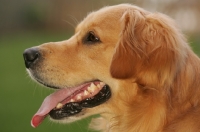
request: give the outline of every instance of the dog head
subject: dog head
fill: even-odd
[[[59,42],[51,42],[25,50],[24,57],[27,70],[31,77],[38,82],[48,87],[58,89],[56,92],[46,98],[38,111],[34,116],[31,123],[36,128],[49,113],[53,119],[65,122],[71,122],[95,114],[104,114],[109,120],[119,115],[120,110],[124,108],[128,102],[128,104],[133,102],[138,94],[142,94],[138,85],[143,86],[147,85],[156,89],[162,85],[167,85],[171,82],[169,78],[173,79],[175,75],[173,74],[182,63],[180,60],[184,60],[186,45],[180,45],[182,37],[173,27],[168,25],[174,23],[167,17],[161,14],[154,14],[132,5],[123,4],[121,5],[106,7],[98,11],[90,13],[77,27],[73,36],[67,40]]]

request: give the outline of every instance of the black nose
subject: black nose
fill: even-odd
[[[26,49],[23,54],[24,59],[26,68],[30,68],[31,66],[32,65],[33,65],[35,61],[39,58],[40,54],[38,50],[39,49],[34,47],[32,48]]]

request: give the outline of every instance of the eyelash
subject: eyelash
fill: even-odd
[[[86,36],[85,41],[86,44],[94,44],[100,42],[100,39],[96,36],[95,36],[94,32],[90,31]]]

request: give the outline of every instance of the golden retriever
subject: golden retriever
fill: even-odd
[[[71,122],[96,114],[100,114],[99,118],[93,119],[90,125],[93,129],[105,132],[199,132],[200,130],[200,60],[189,47],[185,39],[172,20],[167,16],[160,13],[152,13],[133,5],[127,4],[122,4],[118,5],[105,7],[95,12],[91,12],[75,29],[75,34],[69,39],[64,41],[47,43],[24,50],[24,54],[25,64],[28,72],[33,79],[42,84],[48,87],[58,89],[46,98],[39,109],[33,117],[31,123],[33,127],[37,127],[48,114],[53,120],[66,123]]]

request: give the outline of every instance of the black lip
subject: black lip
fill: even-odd
[[[85,108],[91,108],[99,105],[105,103],[109,98],[110,100],[111,94],[110,87],[107,85],[105,85],[99,92],[99,93],[92,97],[86,99],[80,102],[73,102],[65,104],[61,109],[55,109],[51,110],[49,114],[51,118],[58,120],[61,119],[71,116],[72,116],[79,113]]]

